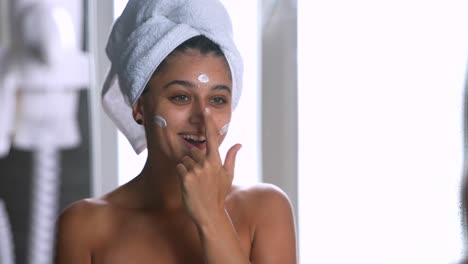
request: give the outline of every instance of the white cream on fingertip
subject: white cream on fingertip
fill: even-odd
[[[167,121],[162,117],[158,115],[155,115],[153,120],[155,124],[156,124],[160,127],[162,128],[166,128],[167,126]]]
[[[198,80],[202,83],[208,83],[210,80],[208,76],[209,75],[207,75],[203,73],[198,76]]]
[[[220,135],[224,136],[228,131],[229,127],[229,123],[228,123],[222,127],[219,133],[220,133]]]

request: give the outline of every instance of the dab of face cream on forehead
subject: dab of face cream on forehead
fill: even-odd
[[[167,126],[167,121],[162,117],[158,115],[155,115],[153,121],[154,119],[154,123],[158,125],[158,126],[162,128],[166,128]]]
[[[201,74],[198,76],[198,80],[202,83],[208,83],[210,81],[209,77],[205,74]]]

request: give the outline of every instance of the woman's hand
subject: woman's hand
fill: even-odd
[[[204,112],[204,119],[206,138],[207,142],[205,155],[200,149],[194,147],[190,151],[189,155],[184,157],[181,163],[177,164],[177,169],[180,179],[184,204],[189,214],[198,226],[202,226],[208,224],[210,220],[225,214],[224,202],[227,194],[231,187],[234,175],[235,157],[241,146],[239,143],[231,147],[227,154],[223,165],[218,151],[219,147],[218,139],[219,133],[215,125],[208,107]]]

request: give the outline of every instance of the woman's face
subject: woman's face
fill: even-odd
[[[212,121],[219,132],[217,140],[220,145],[225,136],[221,131],[225,125],[229,124],[231,117],[231,104],[232,82],[228,66],[224,58],[213,54],[203,55],[198,50],[189,50],[182,52],[178,52],[167,58],[163,68],[150,79],[148,92],[142,95],[134,107],[134,115],[136,119],[143,118],[148,141],[148,147],[150,152],[158,153],[178,162],[183,156],[187,155],[190,148],[196,147],[204,151],[206,150],[206,128],[204,115],[205,109],[209,108],[212,117]],[[162,117],[167,123],[166,127],[159,125],[155,121],[156,116]]]

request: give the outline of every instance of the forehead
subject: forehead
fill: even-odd
[[[206,74],[209,78],[214,77],[231,80],[231,73],[227,62],[224,56],[215,55],[214,53],[203,54],[196,50],[190,49],[188,50],[174,53],[167,57],[165,61],[157,75],[177,75],[179,76],[189,74],[196,74],[197,79],[200,74]]]
[[[175,87],[167,84],[176,83],[186,83],[193,87],[204,88],[212,88],[216,86],[221,86],[226,87],[230,92],[232,89],[232,83],[231,72],[227,62],[224,56],[219,56],[212,53],[207,54],[203,54],[196,50],[191,49],[181,52],[176,52],[167,57],[150,79],[145,89],[144,93],[151,91],[157,94],[167,90],[168,87]],[[204,74],[209,81],[207,82],[200,81],[200,76]]]

